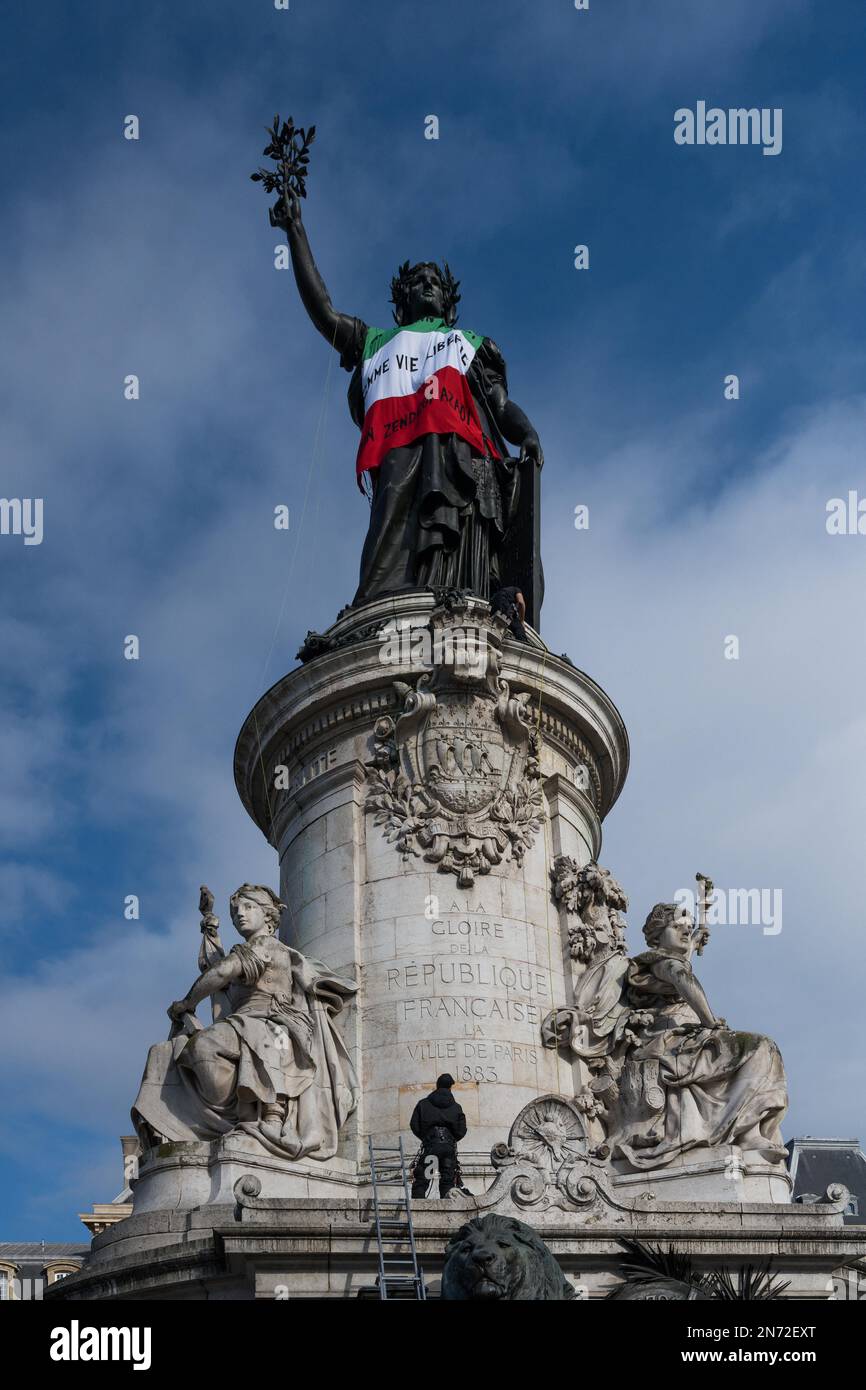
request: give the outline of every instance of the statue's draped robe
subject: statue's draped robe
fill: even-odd
[[[613,1156],[622,1156],[637,1169],[662,1167],[694,1147],[730,1144],[761,1153],[769,1162],[782,1162],[786,1156],[779,1127],[787,1107],[787,1087],[782,1059],[774,1041],[760,1035],[704,1026],[665,975],[672,959],[666,952],[652,949],[630,960],[618,953],[591,965],[577,985],[574,1008],[555,1011],[544,1021],[544,1039],[547,1045],[564,1045],[588,1062],[610,1057],[615,1074],[627,1063],[650,1068],[663,1094],[663,1111],[646,1132],[633,1133],[626,1106],[601,1096],[608,1109],[603,1124]],[[630,1015],[638,1010],[651,1012],[652,1022],[639,1028],[630,1024]],[[636,1047],[626,1035],[631,1027],[641,1041]]]
[[[519,469],[513,460],[478,455],[461,435],[428,433],[407,446],[392,449],[368,475],[372,492],[369,528],[361,559],[359,586],[352,604],[356,606],[383,594],[441,586],[467,589],[487,599],[510,577],[501,574],[500,553],[505,536],[517,516],[520,482]],[[497,345],[485,337],[466,375],[484,437],[496,439],[496,429],[486,405],[486,396],[496,383],[507,389],[506,366]],[[352,340],[341,357],[341,365],[354,372],[349,390],[350,411],[360,428],[365,418],[360,367],[368,326],[357,318]]]
[[[226,989],[230,1011],[212,1025],[189,1036],[182,1035],[151,1047],[132,1117],[138,1129],[144,1121],[156,1134],[174,1142],[216,1139],[232,1130],[250,1133],[269,1151],[282,1157],[327,1159],[337,1151],[339,1130],[356,1107],[359,1096],[358,1083],[347,1050],[332,1021],[358,986],[333,974],[325,964],[305,957],[272,937],[263,942],[239,944],[230,952],[240,961],[241,978]],[[262,1106],[282,1105],[286,1112],[282,1123],[243,1118],[257,1102]]]

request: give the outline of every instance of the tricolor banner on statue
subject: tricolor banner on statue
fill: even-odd
[[[378,467],[387,451],[413,443],[419,436],[429,433],[457,433],[479,454],[500,457],[492,442],[483,433],[466,375],[484,338],[468,330],[449,327],[443,319],[422,319],[412,325],[385,330],[369,328],[360,369],[365,413],[356,467],[358,475]]]

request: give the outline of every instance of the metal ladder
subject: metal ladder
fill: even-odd
[[[399,1297],[427,1300],[423,1272],[418,1263],[411,1210],[410,1194],[402,1136],[396,1147],[374,1147],[373,1138],[369,1135],[368,1142],[379,1267],[378,1286],[380,1300]],[[393,1200],[383,1197],[381,1189],[388,1186],[402,1186],[402,1195]],[[382,1216],[382,1205],[395,1208],[393,1216]]]

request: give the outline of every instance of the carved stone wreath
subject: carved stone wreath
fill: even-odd
[[[439,659],[411,685],[401,682],[393,683],[404,704],[398,718],[382,717],[373,728],[373,757],[367,765],[369,785],[366,807],[404,858],[416,855],[457,876],[459,887],[466,887],[505,859],[521,863],[543,821],[544,811],[536,738],[529,692],[512,695],[508,683],[499,675],[503,619],[477,620],[467,603],[452,602],[433,611],[430,627]],[[468,645],[465,635],[472,616],[474,638]]]

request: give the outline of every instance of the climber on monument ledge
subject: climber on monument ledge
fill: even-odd
[[[438,1167],[440,1198],[446,1198],[453,1188],[466,1191],[461,1178],[456,1145],[465,1137],[467,1130],[466,1118],[462,1108],[452,1096],[451,1089],[455,1084],[452,1075],[445,1073],[438,1077],[435,1090],[416,1104],[410,1122],[411,1131],[421,1142],[421,1149],[413,1164],[412,1199],[423,1199]]]

